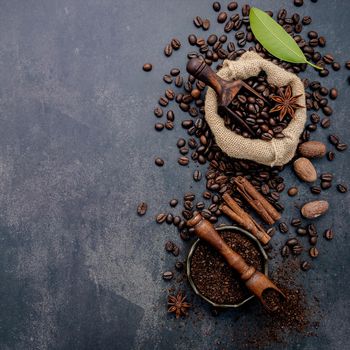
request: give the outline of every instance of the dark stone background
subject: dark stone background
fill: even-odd
[[[13,0],[0,2],[0,329],[0,349],[234,349],[245,340],[236,330],[241,322],[255,323],[256,300],[242,310],[229,311],[214,319],[206,305],[195,299],[196,309],[189,318],[178,322],[166,314],[165,302],[167,285],[161,278],[161,272],[172,267],[175,259],[165,254],[163,244],[170,237],[181,245],[174,227],[155,225],[153,215],[162,210],[168,210],[167,203],[191,188],[191,170],[176,165],[177,153],[175,145],[178,136],[185,133],[177,124],[173,132],[154,133],[153,109],[159,96],[166,88],[160,77],[175,65],[184,69],[188,33],[197,32],[192,25],[192,17],[200,15],[211,19],[213,31],[218,27],[209,1],[119,0]],[[349,195],[339,195],[333,187],[323,195],[332,203],[329,214],[316,222],[320,230],[333,226],[337,237],[331,242],[320,240],[320,255],[311,272],[299,274],[310,298],[319,297],[322,314],[317,337],[291,336],[288,345],[272,345],[269,349],[349,349],[349,239],[348,235]],[[311,27],[327,37],[327,47],[323,52],[331,51],[342,64],[350,57],[350,2],[345,0],[320,1],[316,4],[307,1],[298,12],[312,15],[314,21]],[[335,111],[331,131],[341,135],[345,142],[349,137],[349,87],[346,80],[349,72],[343,69],[325,80],[328,87],[337,86],[341,97],[333,104]],[[316,161],[318,172],[331,170],[335,175],[335,183],[349,180],[349,153],[337,153],[335,162],[331,164],[326,160]],[[287,207],[284,217],[287,221],[298,211],[293,205],[311,198],[307,185],[299,183],[289,169],[285,170],[286,185],[299,185],[300,195],[293,201],[282,195]],[[185,47],[168,59],[162,55],[163,46],[174,36],[179,37]],[[276,11],[283,6],[295,12],[291,1],[250,1],[254,5]],[[140,200],[146,200],[150,208],[144,219],[136,216],[136,207]],[[163,156],[167,163],[162,169],[154,167],[153,160],[156,155]],[[145,61],[154,63],[154,71],[146,74],[140,69]],[[313,138],[325,141],[329,131],[319,130]],[[273,240],[276,251],[285,237],[277,233]],[[204,187],[203,180],[191,189],[201,194]],[[318,77],[311,68],[306,73],[311,79]],[[176,107],[177,120],[185,117]],[[185,258],[188,247],[183,247],[181,258]]]

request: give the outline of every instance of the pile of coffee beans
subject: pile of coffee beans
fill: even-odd
[[[284,119],[280,120],[279,113],[270,113],[270,111],[276,104],[271,98],[272,95],[279,95],[284,94],[286,87],[277,88],[277,87],[268,83],[266,74],[262,71],[259,75],[245,80],[245,82],[261,95],[270,104],[267,104],[264,100],[253,95],[247,90],[241,89],[240,93],[235,97],[229,106],[239,118],[241,120],[247,125],[246,127],[233,118],[231,114],[226,112],[224,116],[223,115],[225,126],[229,129],[247,138],[260,138],[266,141],[268,141],[274,138],[284,138],[283,130],[287,127],[291,119],[291,115],[286,115]]]

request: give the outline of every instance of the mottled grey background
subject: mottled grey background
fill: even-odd
[[[167,284],[161,279],[161,272],[172,267],[175,259],[165,255],[163,248],[165,240],[171,238],[183,246],[174,227],[155,225],[153,215],[166,207],[170,198],[179,196],[191,187],[191,171],[176,165],[175,139],[185,133],[177,124],[174,131],[157,134],[153,131],[154,118],[152,112],[157,99],[165,87],[160,77],[175,65],[184,69],[188,34],[193,31],[192,18],[196,15],[211,18],[213,31],[218,27],[209,1],[133,0],[0,0],[0,15],[0,349],[223,349],[234,349],[243,337],[234,329],[243,320],[254,323],[255,301],[242,311],[230,311],[213,319],[208,307],[195,299],[196,310],[189,319],[177,321],[166,314],[165,301]],[[271,345],[270,349],[349,349],[349,239],[348,235],[349,195],[336,195],[334,188],[323,195],[331,201],[330,214],[319,220],[319,228],[333,227],[337,237],[331,242],[320,241],[320,255],[314,269],[301,277],[310,298],[314,295],[319,298],[323,314],[317,338],[291,337],[288,345]],[[306,5],[297,11],[313,16],[312,28],[326,36],[328,41],[324,52],[331,51],[341,63],[350,58],[350,2],[345,0],[321,1],[315,4],[305,0]],[[327,85],[340,88],[340,97],[334,107],[332,131],[349,140],[349,87],[346,81],[349,72],[343,69],[327,78]],[[315,162],[319,171],[335,171],[335,182],[349,181],[349,155],[337,153],[333,166],[325,160]],[[311,198],[307,186],[298,182],[288,168],[285,172],[287,185],[300,185],[301,195],[293,202],[282,196],[289,209],[284,217],[288,220],[297,210],[293,205]],[[168,59],[162,55],[163,46],[174,36],[179,37],[185,47]],[[276,11],[283,5],[295,12],[291,1],[261,1],[250,3]],[[141,219],[134,214],[140,200],[148,201],[148,215]],[[155,155],[163,156],[167,164],[161,169],[153,165]],[[154,63],[154,71],[146,74],[140,69],[145,61]],[[273,240],[277,248],[284,237],[278,233]],[[191,189],[201,194],[204,181]],[[316,132],[318,139],[325,140],[328,132]],[[175,107],[177,120],[186,117]],[[313,70],[308,69],[307,76],[317,78]],[[181,253],[184,259],[188,247],[184,246]]]

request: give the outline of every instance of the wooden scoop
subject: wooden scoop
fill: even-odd
[[[258,271],[252,266],[248,265],[242,257],[228,246],[217,232],[212,224],[201,216],[201,214],[197,214],[196,216],[187,222],[187,225],[194,228],[196,235],[207,242],[219,252],[225,259],[229,265],[239,273],[240,277],[250,291],[261,301],[265,308],[272,312],[277,310],[279,306],[276,305],[271,309],[264,298],[263,293],[270,289],[272,289],[280,295],[281,299],[285,299],[285,296],[280,289],[278,289],[268,277],[262,273]]]
[[[266,103],[269,104],[267,100],[251,87],[242,80],[237,80],[227,81],[218,76],[206,63],[205,61],[199,58],[192,58],[187,65],[187,71],[196,78],[200,80],[212,88],[213,88],[217,95],[218,105],[218,113],[222,115],[228,114],[247,131],[252,135],[255,135],[254,131],[249,126],[234,110],[229,108],[229,106],[242,87],[244,88],[254,95],[261,99]]]

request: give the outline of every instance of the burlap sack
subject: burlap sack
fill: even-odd
[[[285,138],[266,141],[259,139],[251,139],[245,138],[228,129],[224,124],[224,120],[217,113],[217,104],[216,95],[213,89],[208,88],[205,100],[205,118],[213,133],[219,147],[230,156],[235,158],[252,160],[256,162],[270,166],[278,166],[283,165],[292,159],[295,153],[300,135],[303,131],[306,120],[306,108],[300,108],[296,110],[295,117],[283,131]],[[238,61],[234,61],[224,60],[223,67],[218,73],[219,76],[227,80],[236,79],[246,79],[251,76],[257,76],[262,69],[266,72],[268,82],[277,86],[291,85],[293,93],[293,95],[302,95],[297,101],[298,104],[305,106],[305,93],[303,84],[297,76],[287,71],[264,59],[255,52],[245,52]]]

